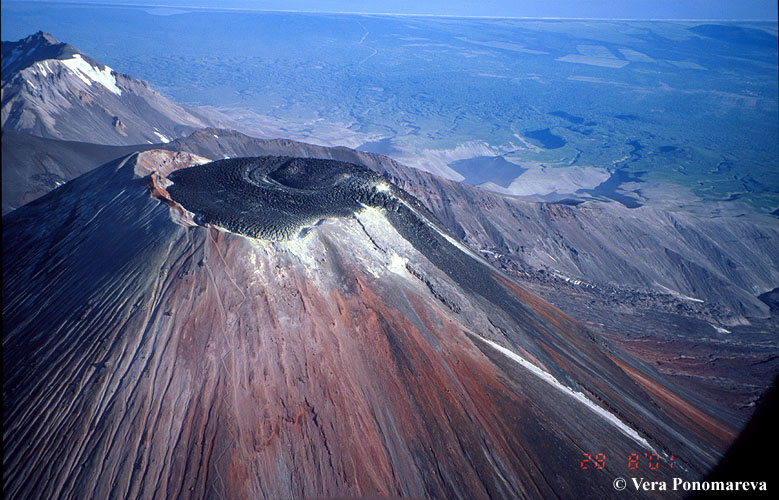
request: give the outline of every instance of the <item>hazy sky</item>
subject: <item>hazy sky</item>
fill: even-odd
[[[326,12],[352,12],[472,16],[543,17],[667,19],[746,19],[777,20],[777,0],[544,0],[360,0],[222,0],[218,2],[205,0],[48,0],[71,3],[91,3],[137,5],[151,5],[173,7],[205,7]]]

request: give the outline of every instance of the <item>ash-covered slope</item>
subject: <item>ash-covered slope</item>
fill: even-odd
[[[2,130],[2,213],[4,214],[34,200],[70,180],[104,163],[138,150],[138,146],[112,146],[70,141],[63,141],[39,137],[11,130]]]
[[[126,145],[165,142],[208,124],[203,118],[164,97],[149,87],[148,83],[117,72],[82,53],[69,44],[59,42],[47,33],[39,32],[17,42],[2,42],[2,127],[43,137],[103,144]]]
[[[153,151],[115,161],[90,172],[3,218],[4,492],[8,498],[92,498],[317,498],[343,496],[404,496],[432,498],[608,497],[629,453],[658,453],[664,466],[647,472],[655,478],[698,477],[715,461],[733,433],[646,377],[646,368],[593,339],[584,327],[526,292],[441,231],[438,223],[409,195],[369,171],[353,165],[276,157],[230,161],[178,170],[204,160],[187,155]],[[262,215],[267,208],[287,218],[280,236],[304,233],[302,237],[276,241],[248,237],[272,235]],[[578,467],[584,451],[612,455],[602,471]],[[237,210],[227,191],[263,195]],[[627,489],[626,497],[643,495]]]

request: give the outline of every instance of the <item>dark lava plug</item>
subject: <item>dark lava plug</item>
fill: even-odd
[[[377,173],[353,164],[331,160],[267,156],[263,157],[227,159],[173,172],[168,177],[174,184],[167,189],[172,198],[194,214],[196,223],[216,225],[233,232],[260,239],[283,240],[294,238],[310,227],[329,217],[349,217],[365,206],[397,208],[399,201],[392,196],[392,187]]]

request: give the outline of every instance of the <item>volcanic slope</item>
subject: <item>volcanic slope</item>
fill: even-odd
[[[165,142],[208,125],[208,121],[197,113],[171,101],[150,88],[146,82],[118,72],[84,54],[71,45],[60,42],[47,33],[39,32],[16,42],[2,42],[2,127],[42,137],[104,144],[125,145]]]
[[[664,467],[650,473],[667,481],[670,473],[699,477],[714,464],[733,433],[700,412],[676,413],[648,394],[651,379],[639,387],[581,325],[518,287],[441,230],[439,224],[413,197],[364,168],[340,162],[271,157],[229,160],[182,169],[206,161],[190,154],[152,151],[125,157],[87,173],[3,218],[4,492],[7,498],[317,498],[341,496],[405,496],[431,498],[538,498],[612,495],[612,479],[623,472],[623,459],[605,463],[605,470],[581,470],[582,453],[607,450],[615,458],[643,452],[676,457],[674,471]],[[270,227],[263,211],[271,210],[280,222]],[[254,196],[250,202],[236,204],[236,197]],[[686,409],[678,397],[673,407]]]
[[[138,146],[113,146],[49,139],[11,130],[2,130],[2,213],[4,214],[41,196],[72,179],[109,161],[138,150]]]
[[[391,181],[409,191],[436,215],[450,232],[464,239],[469,245],[514,267],[541,269],[571,281],[580,280],[592,285],[642,290],[674,296],[686,308],[702,302],[719,308],[718,319],[726,326],[769,315],[768,307],[757,296],[779,286],[779,253],[772,250],[779,244],[779,233],[775,220],[764,217],[718,215],[714,217],[699,216],[684,210],[669,210],[647,206],[630,210],[616,203],[588,202],[575,207],[558,204],[531,202],[479,189],[404,166],[385,156],[357,151],[342,147],[328,148],[282,139],[256,139],[231,130],[205,129],[162,146],[166,149],[189,151],[208,157],[276,155],[287,155],[340,160],[359,164],[386,175]]]
[[[700,217],[684,211],[663,210],[647,206],[629,210],[616,203],[587,202],[576,207],[527,201],[483,191],[398,164],[388,157],[342,148],[328,148],[282,139],[256,139],[231,130],[209,128],[162,145],[102,146],[40,138],[13,131],[3,132],[3,212],[76,175],[133,150],[145,150],[156,147],[177,151],[189,151],[212,158],[231,156],[286,155],[339,160],[366,166],[412,193],[452,232],[498,267],[515,276],[538,294],[597,330],[601,336],[609,336],[654,367],[639,374],[643,380],[662,381],[665,388],[737,427],[743,426],[756,400],[767,388],[767,381],[776,375],[776,318],[762,319],[769,306],[757,295],[779,284],[779,255],[772,249],[779,244],[777,224],[754,217]],[[658,368],[667,376],[658,379]]]
[[[208,128],[164,144],[134,146],[137,151],[156,147],[177,151],[188,151],[211,158],[269,155],[287,155],[344,161],[366,166],[412,193],[442,221],[446,228],[499,265],[510,269],[543,270],[546,277],[570,283],[583,282],[587,287],[607,291],[614,287],[632,296],[638,294],[658,296],[674,311],[681,310],[695,317],[704,317],[725,327],[769,316],[769,307],[757,297],[779,285],[779,255],[772,250],[779,242],[779,232],[774,221],[759,217],[727,216],[703,217],[681,210],[667,210],[646,206],[631,210],[614,203],[588,202],[577,207],[531,202],[482,190],[401,165],[386,156],[362,152],[343,147],[328,148],[284,139],[256,139],[232,130]],[[78,174],[128,152],[124,147],[104,150],[94,145],[39,139],[19,133],[3,133],[4,164],[3,169],[4,212]]]

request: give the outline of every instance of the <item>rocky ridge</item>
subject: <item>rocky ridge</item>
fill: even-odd
[[[165,142],[208,125],[209,121],[198,113],[173,102],[153,90],[146,82],[118,72],[84,54],[71,45],[59,42],[47,33],[39,32],[17,42],[2,42],[2,129],[26,132],[40,137],[102,144],[127,145]]]

